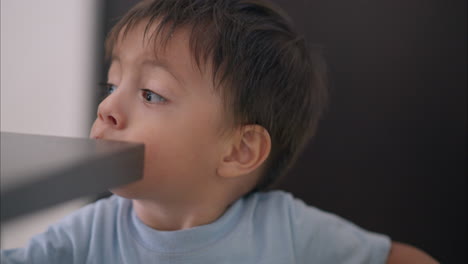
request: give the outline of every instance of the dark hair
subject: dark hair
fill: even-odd
[[[272,149],[265,172],[254,190],[264,190],[289,169],[309,140],[314,134],[326,101],[325,68],[322,58],[316,50],[312,51],[307,48],[304,37],[297,34],[292,28],[290,19],[279,9],[271,4],[263,1],[221,0],[150,0],[137,3],[113,28],[106,39],[106,51],[109,57],[121,31],[125,34],[135,25],[144,19],[148,21],[145,30],[145,36],[150,34],[150,39],[159,40],[164,46],[174,31],[183,27],[188,28],[190,33],[189,43],[192,54],[199,67],[204,62],[211,62],[215,87],[222,87],[226,108],[232,114],[235,125],[258,124],[269,131],[272,141]],[[150,27],[156,24],[156,29],[150,32]]]

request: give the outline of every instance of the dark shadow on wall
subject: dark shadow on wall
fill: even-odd
[[[284,8],[310,43],[322,46],[329,65],[331,88],[330,106],[315,139],[308,147],[295,167],[280,185],[280,188],[291,192],[308,203],[344,217],[367,229],[387,234],[394,240],[407,242],[423,249],[444,263],[466,263],[467,234],[466,97],[467,74],[466,1],[405,0],[369,1],[324,0],[308,1],[275,0],[277,4]],[[106,33],[119,16],[138,1],[134,0],[106,0],[103,17]],[[102,75],[104,81],[106,70],[103,66]]]
[[[276,2],[288,12],[309,41],[323,46],[330,70],[332,96],[328,112],[320,125],[318,135],[280,187],[290,191],[310,204],[338,214],[368,229],[388,234],[394,240],[410,243],[425,250],[444,263],[467,263],[467,219],[466,90],[467,80],[466,1],[445,1],[427,0],[405,1],[346,1],[342,0],[296,1],[277,0]]]

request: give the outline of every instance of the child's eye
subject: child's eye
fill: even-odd
[[[113,93],[117,88],[116,86],[112,84],[108,84],[106,88],[107,88],[106,90],[106,94],[109,95]]]
[[[109,83],[100,83],[100,84],[103,88],[104,96],[107,96],[113,93],[117,88],[117,86],[113,84]]]
[[[109,83],[99,83],[99,87],[98,94],[97,94],[100,101],[102,101],[106,99],[110,94],[114,93],[117,88],[117,86],[113,84]]]
[[[152,103],[165,103],[167,100],[163,97],[147,89],[142,89],[142,95],[145,101]]]

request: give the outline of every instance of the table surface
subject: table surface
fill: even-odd
[[[0,165],[1,221],[5,221],[20,215],[27,213],[82,196],[101,193],[110,188],[135,181],[141,178],[143,173],[144,144],[82,138],[72,138],[52,136],[35,135],[1,132],[1,161]]]

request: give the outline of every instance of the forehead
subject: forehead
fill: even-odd
[[[190,53],[187,34],[184,30],[178,30],[168,35],[163,32],[158,33],[156,24],[155,23],[148,25],[148,21],[143,20],[133,25],[127,25],[122,28],[115,39],[111,48],[111,57],[121,56],[131,55],[141,57],[147,59],[160,59],[158,60],[179,59],[185,61],[191,62],[192,58]]]
[[[228,103],[230,96],[226,83],[222,81],[222,70],[215,68],[213,61],[213,50],[208,49],[206,43],[212,40],[200,39],[199,33],[203,30],[199,28],[197,29],[187,26],[180,26],[171,32],[171,25],[167,25],[159,31],[159,23],[156,21],[150,22],[144,19],[133,24],[122,27],[116,35],[107,40],[106,46],[109,57],[113,58],[117,57],[127,61],[143,61],[154,60],[159,64],[163,64],[174,70],[175,74],[181,77],[182,81],[187,84],[196,82],[201,83],[211,91],[220,96],[225,103],[226,109],[229,113]]]
[[[202,90],[214,95],[219,98],[224,102],[226,100],[224,90],[216,80],[213,74],[211,59],[206,59],[197,61],[192,51],[190,44],[190,31],[185,28],[178,29],[168,35],[164,32],[158,35],[153,33],[157,28],[157,24],[153,23],[147,30],[148,21],[142,21],[130,27],[122,29],[113,43],[114,45],[111,51],[111,66],[109,70],[109,76],[125,75],[125,72],[137,74],[142,78],[151,78],[151,70],[158,67],[164,69],[172,75],[182,86],[183,90],[191,92],[196,92]]]
[[[114,63],[117,57],[119,62],[134,63],[139,63],[151,61],[157,64],[166,66],[172,70],[183,79],[200,79],[205,82],[210,82],[208,86],[215,90],[216,85],[214,80],[211,60],[205,56],[201,59],[195,54],[196,50],[192,49],[190,37],[191,33],[190,28],[180,26],[176,30],[170,31],[170,24],[160,29],[158,21],[150,22],[144,19],[136,23],[124,26],[119,32],[112,42],[110,48],[111,63]]]

